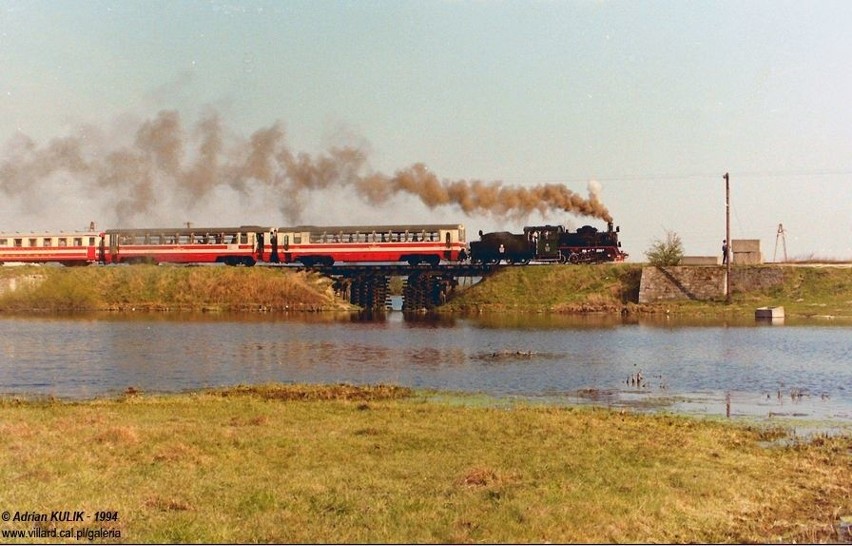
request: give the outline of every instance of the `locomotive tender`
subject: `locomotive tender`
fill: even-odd
[[[623,261],[628,255],[621,251],[617,228],[610,222],[605,233],[587,225],[571,233],[562,226],[526,226],[522,234],[506,232],[480,233],[480,240],[466,243],[465,226],[458,224],[419,224],[411,225],[270,227],[266,226],[159,228],[93,230],[74,232],[54,232],[0,233],[0,264],[7,262],[40,263],[56,262],[67,266],[130,263],[173,263],[186,264],[216,263],[251,266],[259,262],[303,265],[307,267],[340,263],[375,263],[404,262],[415,266],[423,263],[434,266],[442,262],[458,263],[470,259],[473,263],[494,264],[504,262],[511,264],[526,264],[531,261],[568,263],[591,263]]]

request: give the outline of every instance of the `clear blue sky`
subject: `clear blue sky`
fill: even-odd
[[[178,115],[185,144],[179,159],[188,167],[196,162],[201,147],[196,126],[216,112],[227,142],[248,142],[254,132],[280,124],[289,150],[316,158],[334,146],[355,145],[366,154],[365,171],[389,174],[421,162],[441,179],[499,181],[512,187],[561,182],[585,197],[589,180],[601,183],[600,197],[621,228],[625,249],[638,261],[652,241],[671,229],[681,235],[687,255],[719,254],[724,231],[724,172],[731,172],[733,238],[762,239],[764,256],[772,260],[778,223],[785,224],[788,255],[852,259],[852,2],[630,1],[514,2],[508,1],[206,2],[0,0],[0,230],[76,229],[95,219],[101,226],[162,224],[289,223],[280,210],[287,195],[260,183],[243,192],[217,185],[197,203],[169,193],[168,181],[154,175],[150,196],[160,196],[154,213],[119,219],[115,204],[129,188],[93,184],[91,173],[39,167],[52,142],[74,142],[83,158],[94,163],[131,145],[140,128],[166,110]],[[301,193],[303,223],[462,222],[472,235],[478,230],[521,230],[524,220],[465,215],[455,205],[431,209],[402,194],[373,209],[348,189],[334,188]],[[606,226],[599,220],[564,214],[532,215],[526,222]]]

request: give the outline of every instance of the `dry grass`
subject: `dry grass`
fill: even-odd
[[[664,415],[651,416],[592,409],[515,406],[499,408],[467,405],[464,396],[446,404],[390,387],[292,386],[266,385],[175,396],[138,395],[81,403],[3,401],[0,405],[0,503],[7,509],[45,511],[62,509],[119,511],[124,542],[429,542],[819,542],[836,540],[839,517],[852,513],[852,438],[830,438],[766,447],[779,432]]]
[[[14,311],[99,310],[185,310],[250,311],[324,310],[348,308],[346,304],[335,298],[330,280],[315,274],[270,268],[204,267],[185,267],[140,265],[78,268],[44,267],[14,268],[20,276],[37,271],[44,280],[11,292],[0,294],[0,310]]]

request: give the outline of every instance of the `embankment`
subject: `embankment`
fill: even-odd
[[[349,309],[348,305],[336,298],[329,279],[314,274],[269,268],[186,267],[141,266],[68,268],[58,267],[28,267],[0,268],[0,311],[43,311],[152,310],[263,311],[316,311]]]
[[[677,313],[699,315],[750,315],[758,306],[784,306],[788,316],[852,318],[852,267],[760,265],[734,267],[732,271],[732,304],[726,304],[724,293],[724,267],[687,267],[665,268],[646,267],[641,264],[591,266],[545,266],[504,268],[472,287],[462,292],[447,305],[447,309],[468,312],[485,312],[509,310],[528,312],[581,313],[587,312],[656,313]]]
[[[440,311],[465,313],[506,312],[560,313],[682,314],[712,316],[750,315],[759,306],[784,306],[788,316],[852,319],[852,267],[790,266],[767,265],[734,267],[732,274],[732,304],[725,304],[723,267],[652,268],[637,264],[588,266],[541,265],[503,268],[471,287],[458,291]],[[354,308],[335,296],[330,279],[314,274],[277,268],[138,266],[69,268],[57,267],[0,267],[0,311],[195,310],[237,311],[306,311],[349,310]]]

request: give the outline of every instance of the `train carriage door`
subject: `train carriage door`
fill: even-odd
[[[256,249],[256,254],[258,259],[261,260],[263,259],[264,246],[265,242],[264,233],[260,232],[255,233]]]
[[[451,248],[452,244],[451,232],[447,231],[445,235],[445,245],[447,248]]]
[[[277,229],[272,228],[270,232],[270,240],[271,250],[269,260],[270,263],[279,263],[280,259],[278,251],[278,233]]]
[[[119,242],[120,236],[116,233],[108,234],[109,238],[110,258],[110,263],[117,263],[119,259]]]
[[[544,228],[540,231],[538,239],[537,257],[544,259],[554,259],[558,258],[559,252],[559,245],[558,234],[556,230]]]
[[[96,253],[97,249],[96,244],[96,237],[88,236],[87,241],[86,258],[88,262],[92,262],[96,260]]]
[[[98,259],[102,264],[106,263],[106,233],[100,233],[99,236],[100,240],[99,247]]]

